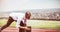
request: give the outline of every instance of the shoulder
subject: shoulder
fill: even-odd
[[[15,15],[15,13],[10,13],[9,16]]]
[[[11,13],[8,15],[13,15],[11,14],[16,15],[24,15],[24,13]]]

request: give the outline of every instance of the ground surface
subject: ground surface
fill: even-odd
[[[32,32],[60,32],[60,30],[56,30],[46,29],[32,29]],[[1,32],[18,32],[18,29],[9,27],[5,29]]]
[[[26,23],[33,28],[38,28],[38,29],[32,29],[32,32],[60,32],[60,30],[51,30],[51,29],[60,29],[60,21],[50,21],[50,20],[31,20]],[[13,27],[15,27],[16,24],[16,22],[14,22],[10,25],[11,26],[5,29],[2,32],[18,32],[18,29],[14,28]],[[8,21],[6,19],[0,19],[0,27],[6,24],[6,22],[5,21]],[[46,29],[39,29],[39,28],[46,28]],[[12,27],[12,28],[11,27]]]
[[[60,29],[60,21],[56,21],[48,20],[30,20],[28,21],[27,22],[27,26],[31,26],[33,28],[47,28],[56,29]],[[6,24],[7,20],[8,19],[0,19],[0,27]],[[16,22],[15,21],[8,27],[16,27]]]

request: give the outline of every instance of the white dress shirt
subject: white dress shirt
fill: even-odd
[[[11,13],[9,16],[13,18],[13,19],[17,21],[16,24],[17,29],[20,25],[19,25],[22,20],[23,22],[24,24],[24,22],[26,18],[25,19],[25,14],[23,13]]]

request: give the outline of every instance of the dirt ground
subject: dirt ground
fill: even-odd
[[[31,29],[31,32],[60,32],[60,30],[56,30],[46,29]],[[4,32],[18,32],[18,29],[17,28],[13,28],[9,27],[1,31]]]

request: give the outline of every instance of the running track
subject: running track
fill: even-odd
[[[60,32],[60,30],[56,30],[44,29],[32,29],[32,32]],[[16,28],[11,28],[9,27],[5,29],[1,32],[18,32],[18,29]]]

